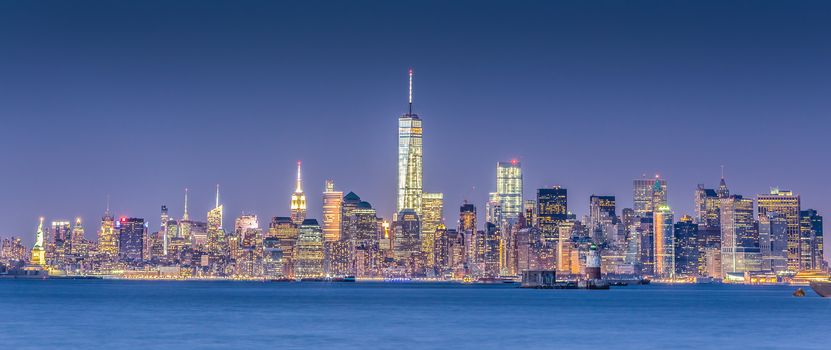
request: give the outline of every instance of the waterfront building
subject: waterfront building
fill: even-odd
[[[759,240],[761,260],[761,270],[781,274],[787,272],[787,260],[788,256],[787,235],[787,219],[785,215],[775,212],[768,212],[763,216],[759,216],[758,221]]]
[[[340,240],[341,232],[343,193],[342,191],[335,191],[333,180],[326,180],[325,189],[323,193],[323,201],[322,212],[323,216],[322,221],[322,229],[324,233],[325,240],[328,242]]]
[[[523,210],[523,180],[521,164],[518,160],[514,159],[508,162],[498,162],[496,169],[496,192],[490,193],[490,200],[499,207],[499,217],[489,217],[488,220],[497,225],[502,225],[503,221],[513,221],[518,219]]]
[[[758,217],[766,216],[770,212],[775,212],[784,215],[787,222],[788,271],[792,273],[796,273],[801,269],[800,262],[800,195],[795,195],[790,191],[773,188],[769,194],[761,194],[757,196]]]
[[[298,241],[299,233],[299,227],[294,223],[290,217],[273,217],[269,225],[267,238],[278,238],[280,247],[283,254],[283,274],[291,279],[295,277],[294,269],[296,257],[295,249]]]
[[[142,262],[145,257],[145,253],[147,237],[147,227],[144,219],[140,218],[126,218],[122,217],[116,224],[116,230],[118,231],[119,241],[118,253],[119,261],[136,264]]]
[[[443,193],[423,193],[422,202],[421,227],[421,235],[422,245],[421,250],[425,255],[427,268],[432,268],[434,259],[434,244],[435,242],[434,235],[439,226],[443,224]]]
[[[498,277],[500,273],[499,264],[500,238],[501,234],[498,226],[492,223],[486,223],[484,232],[480,237],[480,242],[476,243],[480,248],[482,265],[481,276],[488,278]]]
[[[412,111],[413,101],[413,92],[412,88],[413,78],[413,70],[409,69],[409,111],[398,118],[398,184],[396,212],[400,212],[406,209],[414,210],[417,215],[421,215],[423,188],[423,174],[422,121],[420,117]]]
[[[540,230],[542,242],[540,261],[542,265],[541,268],[547,270],[556,268],[556,252],[559,235],[558,225],[569,219],[567,190],[559,186],[555,186],[550,188],[542,188],[537,190],[537,226]]]
[[[299,278],[322,278],[324,275],[324,240],[323,233],[316,219],[305,219],[299,227],[299,234],[297,240],[297,255],[294,270],[295,276]]]
[[[702,248],[699,244],[699,226],[691,216],[685,215],[673,226],[674,244],[674,256],[675,274],[678,276],[695,276],[700,275],[701,261],[703,254]]]
[[[307,211],[306,206],[306,196],[302,189],[301,161],[297,161],[297,171],[296,188],[291,197],[290,210],[291,219],[296,225],[300,225],[305,220]]]
[[[737,195],[721,198],[720,211],[721,233],[721,251],[722,273],[726,276],[730,274],[742,274],[746,272],[757,271],[761,268],[760,253],[758,233],[754,225],[753,208],[753,200]]]
[[[822,216],[818,215],[817,211],[812,209],[800,211],[800,245],[799,252],[800,268],[803,270],[816,270],[825,268],[824,256],[823,251],[824,247],[823,240],[823,221]]]
[[[282,265],[283,257],[282,251],[280,248],[280,244],[279,239],[272,237],[263,239],[263,261],[262,265],[263,269],[263,277],[270,279],[275,279],[283,277],[283,269]]]
[[[466,254],[466,258],[465,263],[471,263],[475,261],[477,253],[475,242],[475,238],[477,231],[477,211],[475,205],[472,204],[465,201],[460,207],[458,226],[457,233],[463,236],[463,240],[466,245],[464,250]]]
[[[674,224],[674,215],[667,205],[662,205],[655,208],[653,219],[654,221],[654,234],[653,239],[654,255],[654,273],[658,276],[666,278],[673,278],[676,270],[675,265],[675,257],[674,236],[673,232]]]
[[[541,266],[540,262],[541,244],[541,235],[539,230],[535,227],[526,227],[517,231],[515,238],[516,242],[517,256],[517,270],[520,272],[532,270],[539,270]]]
[[[411,209],[404,209],[398,213],[397,219],[394,223],[394,240],[393,247],[396,259],[408,259],[413,255],[421,252],[421,241],[420,237],[421,229],[421,225],[419,217],[416,211]]]

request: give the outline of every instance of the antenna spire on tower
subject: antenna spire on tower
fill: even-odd
[[[188,209],[188,188],[185,188],[185,199],[184,208],[183,219],[184,221],[189,220]]]
[[[412,114],[413,94],[413,70],[411,67],[409,70],[409,93],[408,98],[409,108],[409,112],[410,116]]]
[[[105,211],[106,216],[109,216],[110,214],[110,196],[111,195],[107,194],[106,199],[106,213]]]
[[[297,174],[296,187],[296,191],[294,192],[298,193],[302,192],[302,186],[301,167],[301,162],[299,159],[297,162]]]
[[[216,187],[216,192],[215,207],[219,207],[219,184],[217,184]]]
[[[721,178],[724,179],[724,165],[721,165]]]

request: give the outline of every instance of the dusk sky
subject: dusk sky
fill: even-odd
[[[494,190],[496,161],[518,158],[523,164],[526,198],[534,198],[536,188],[559,184],[569,190],[569,209],[580,216],[587,213],[590,194],[618,195],[618,209],[632,206],[632,179],[659,174],[668,181],[669,203],[677,217],[692,213],[695,184],[717,185],[723,164],[731,192],[754,197],[774,186],[800,193],[803,206],[831,218],[831,190],[828,163],[831,98],[831,1],[608,1],[436,2],[194,1],[2,1],[0,9],[0,236],[21,236],[31,245],[39,215],[48,221],[83,217],[89,238],[94,237],[109,194],[115,215],[145,217],[157,231],[160,205],[167,204],[173,217],[181,217],[184,187],[191,188],[190,216],[202,219],[213,204],[214,184],[221,184],[227,229],[240,212],[257,213],[264,227],[271,216],[288,216],[296,161],[302,160],[310,217],[319,218],[324,179],[332,178],[339,190],[355,192],[390,220],[396,203],[397,119],[407,108],[407,68],[415,68],[414,109],[424,120],[424,191],[445,193],[445,220],[454,227],[460,205],[465,198],[477,205],[482,221],[487,193]]]

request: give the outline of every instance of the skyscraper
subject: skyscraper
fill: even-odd
[[[422,158],[423,154],[422,145],[422,121],[418,115],[413,113],[412,108],[413,103],[412,90],[413,72],[410,68],[409,73],[409,112],[399,117],[398,124],[398,191],[396,211],[399,212],[405,209],[411,209],[420,215],[422,207],[423,184],[422,180],[423,176]]]
[[[812,209],[808,209],[800,212],[800,268],[805,270],[810,269],[821,269],[824,267],[823,252],[824,247],[823,240],[823,220],[822,216],[818,215],[817,211]]]
[[[703,249],[699,244],[698,230],[699,224],[695,223],[692,217],[685,215],[674,226],[673,232],[674,238],[674,247],[675,271],[676,275],[685,276],[695,276],[700,275],[701,262]]]
[[[216,190],[215,207],[208,212],[207,217],[207,245],[208,251],[215,254],[219,254],[225,250],[226,240],[225,233],[223,227],[223,205],[220,204],[219,197],[219,185],[216,185]]]
[[[559,234],[559,225],[568,219],[568,201],[567,190],[558,186],[550,188],[537,189],[537,225],[540,232],[542,243],[540,261],[541,267],[545,269],[554,269],[556,265],[556,251],[558,246]]]
[[[731,195],[721,199],[720,211],[721,233],[721,252],[722,272],[725,276],[729,273],[737,274],[752,271],[758,271],[761,267],[761,258],[758,233],[755,228],[753,214],[753,200],[737,195]]]
[[[297,239],[297,252],[295,270],[295,275],[299,278],[320,278],[324,276],[324,251],[323,247],[324,241],[323,233],[316,219],[305,219],[299,227],[299,235]]]
[[[99,253],[103,254],[107,260],[112,261],[118,255],[118,237],[115,233],[114,228],[114,219],[110,212],[108,203],[105,213],[102,217],[98,233],[98,249]]]
[[[787,222],[788,271],[795,273],[800,270],[799,258],[800,256],[800,226],[799,222],[800,210],[800,195],[795,195],[790,191],[773,188],[769,194],[761,194],[757,196],[758,216],[760,217],[766,215],[771,212],[776,212],[784,215]]]
[[[297,161],[297,171],[296,188],[291,197],[290,213],[291,219],[296,225],[302,224],[306,217],[306,196],[302,189],[301,161]]]
[[[719,196],[715,190],[705,188],[703,184],[699,184],[696,189],[695,194],[695,222],[702,226],[713,227],[719,227],[718,217],[719,215],[718,209],[719,201]]]
[[[70,235],[70,253],[75,255],[79,255],[85,250],[84,246],[85,240],[85,231],[81,221],[80,217],[76,218],[76,219]]]
[[[334,186],[334,182],[331,180],[326,180],[325,189],[323,193],[323,204],[322,209],[323,219],[322,228],[326,242],[336,241],[340,239],[341,235],[342,211],[343,195],[343,191],[335,191]]]
[[[494,224],[498,225],[502,224],[501,220],[508,221],[516,220],[523,211],[523,180],[520,162],[514,159],[509,162],[498,162],[496,169],[496,192],[490,193],[490,200],[499,205],[500,209],[501,217],[494,220],[492,218]]]
[[[639,179],[633,180],[633,208],[637,216],[643,217],[653,212],[658,206],[667,204],[667,184],[666,180],[661,179],[656,175],[655,180],[647,179]]]
[[[439,226],[443,224],[443,193],[424,193],[422,201],[421,229],[422,251],[425,253],[427,266],[432,268],[434,259],[434,236]]]
[[[655,209],[653,217],[654,221],[654,234],[653,238],[654,252],[654,271],[656,275],[667,278],[674,278],[675,268],[675,253],[673,227],[674,227],[674,219],[673,214],[669,207],[665,205],[661,205]]]
[[[769,212],[765,215],[758,216],[759,243],[760,245],[761,265],[761,269],[779,274],[787,271],[787,261],[788,255],[787,238],[787,220],[784,214],[773,212]]]
[[[420,252],[422,244],[420,236],[421,232],[420,219],[417,213],[411,209],[405,209],[400,211],[395,222],[394,237],[394,250],[396,258],[401,259],[405,259],[411,257],[412,255]]]
[[[589,227],[593,229],[596,227],[603,225],[609,225],[615,223],[616,219],[616,200],[615,196],[602,196],[592,195],[590,198]]]
[[[147,228],[144,219],[138,218],[121,218],[116,224],[119,234],[119,244],[118,253],[120,261],[131,263],[137,263],[143,261],[146,246],[147,234]]]

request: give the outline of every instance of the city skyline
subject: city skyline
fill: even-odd
[[[544,32],[583,28],[587,16],[554,24],[541,15],[515,27],[512,37],[528,37],[515,43],[481,26],[474,26],[518,56],[538,52],[538,59],[521,59],[522,67],[506,68],[484,42],[472,41],[468,53],[450,48],[450,38],[437,43],[448,48],[449,60],[423,50],[407,57],[373,59],[363,50],[347,51],[342,64],[321,59],[331,50],[321,49],[307,65],[288,55],[283,64],[256,62],[264,77],[255,76],[242,66],[255,52],[211,49],[216,54],[193,66],[186,60],[154,61],[149,53],[134,61],[112,61],[109,66],[88,66],[80,60],[99,53],[111,58],[125,58],[134,46],[160,50],[146,41],[161,33],[178,33],[167,44],[199,36],[194,30],[164,21],[147,33],[121,23],[126,44],[105,52],[91,47],[113,39],[106,34],[87,33],[72,11],[56,18],[35,16],[23,6],[4,13],[21,15],[1,22],[24,30],[20,38],[3,38],[5,46],[18,49],[18,56],[1,58],[8,83],[0,88],[9,101],[0,106],[0,113],[13,119],[2,132],[2,148],[23,150],[4,153],[4,200],[0,206],[0,237],[19,236],[31,246],[37,218],[97,221],[110,194],[113,214],[145,218],[155,226],[159,206],[167,204],[173,217],[180,217],[182,189],[191,188],[190,215],[200,218],[213,207],[213,187],[222,184],[226,218],[254,212],[262,218],[289,215],[286,202],[293,191],[294,161],[303,160],[308,217],[321,220],[321,195],[326,179],[333,179],[343,191],[353,191],[372,203],[382,218],[392,218],[395,209],[394,124],[406,108],[407,67],[414,67],[418,76],[414,112],[424,117],[424,190],[444,193],[445,217],[452,221],[452,210],[467,198],[483,216],[489,192],[495,191],[494,164],[516,158],[522,162],[525,199],[537,189],[558,184],[569,190],[569,209],[580,216],[588,213],[590,195],[616,195],[619,208],[630,207],[631,180],[658,173],[668,181],[668,203],[677,217],[694,214],[693,197],[697,183],[715,188],[723,164],[732,192],[752,198],[774,186],[800,193],[803,207],[828,212],[831,194],[824,184],[827,166],[815,155],[828,149],[821,136],[828,104],[819,97],[826,88],[815,80],[828,45],[821,40],[827,30],[807,31],[814,18],[808,8],[786,8],[779,14],[757,9],[741,13],[726,11],[703,30],[675,9],[654,10],[681,21],[668,27],[682,44],[722,56],[721,63],[709,62],[703,54],[686,58],[669,50],[659,60],[649,58],[655,43],[627,42],[633,46],[632,56],[621,56],[621,69],[598,57],[580,64],[563,47],[584,55],[598,50],[616,35],[591,32],[537,47],[530,43],[538,26]],[[392,47],[391,55],[431,46],[423,40],[411,44],[402,36],[352,31],[338,35],[325,20],[320,34],[296,21],[303,37],[321,45],[339,38],[369,48]],[[77,46],[65,52],[71,73],[44,55],[26,65],[21,61],[39,53],[21,40],[50,45],[59,38],[39,32],[34,25],[53,19]],[[769,39],[803,53],[797,63],[771,73],[765,69],[776,63],[776,51],[749,35],[756,28]],[[225,30],[238,18],[206,5],[204,15],[225,20],[200,29]],[[557,17],[594,9],[580,5],[550,5],[539,12]],[[280,31],[257,32],[248,27],[227,34],[261,43]],[[702,38],[721,43],[740,42],[751,49],[741,54],[722,47],[695,46]],[[413,7],[413,14],[441,20],[460,13],[465,6],[451,4],[444,16]],[[791,20],[794,25],[778,35],[759,23],[771,18]],[[737,21],[751,26],[718,41],[714,37]],[[761,141],[776,130],[786,130],[797,136],[769,144]],[[437,40],[441,35],[428,29],[404,28],[404,33]],[[648,20],[624,8],[614,24]],[[500,18],[494,6],[485,6],[472,14],[479,19]],[[768,164],[783,157],[800,165],[799,171]],[[183,56],[209,53],[206,48],[184,47],[174,50]],[[350,140],[356,147],[346,158],[332,153]],[[283,53],[297,44],[290,40],[266,47]],[[736,143],[737,135],[759,135],[758,142]],[[32,93],[36,87],[45,89],[46,105]],[[121,135],[136,124],[137,141]],[[377,5],[382,13],[395,13],[396,5]],[[104,6],[101,13],[118,15],[122,9]],[[470,32],[452,31],[456,40],[472,37]],[[163,93],[152,87],[169,77]],[[675,69],[700,73],[661,75]],[[95,17],[92,23],[113,24],[111,19]],[[85,84],[74,84],[84,73],[92,78]],[[127,73],[132,68],[149,74],[145,77]],[[740,83],[735,79],[751,73],[755,76]],[[693,99],[680,99],[674,94],[693,94]],[[265,12],[272,16],[278,8],[265,6]],[[630,27],[621,35],[643,33]],[[286,67],[299,68],[299,74],[288,74]],[[264,17],[253,16],[252,23],[263,23]],[[733,103],[721,97],[730,90]],[[657,33],[644,40],[663,38]],[[632,85],[636,77],[646,83]]]

